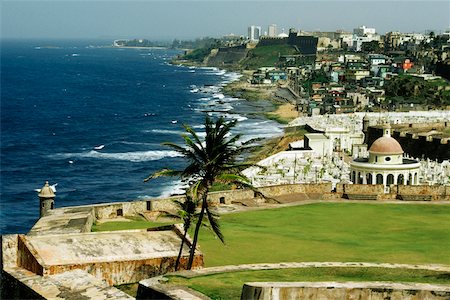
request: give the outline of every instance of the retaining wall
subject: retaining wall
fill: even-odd
[[[2,235],[1,238],[1,258],[0,256],[1,264],[1,269],[15,267],[17,263],[17,259],[18,239],[19,234],[10,234],[6,235]]]
[[[432,197],[432,200],[450,200],[450,186],[428,186],[424,185],[412,186],[397,185],[397,191],[396,191],[398,195],[427,195]]]
[[[50,266],[46,269],[46,274],[49,275],[57,274],[77,269],[82,270],[98,278],[104,279],[110,286],[123,284],[134,283],[147,278],[163,274],[170,272],[174,272],[176,257],[164,257],[141,260],[131,260],[77,264]],[[196,254],[193,265],[194,267],[203,265],[203,256]],[[181,265],[186,265],[189,257],[185,256],[181,258]]]
[[[344,283],[330,282],[255,282],[244,284],[241,296],[241,299],[254,300],[261,300],[308,299],[369,299],[373,300],[396,299],[407,299],[411,300],[432,299],[449,299],[450,295],[450,287],[447,285],[439,285],[411,283],[407,284],[380,282],[346,282]]]
[[[347,184],[337,184],[334,192],[332,192],[332,183],[318,183],[316,184],[291,184],[261,187],[259,191],[269,198],[273,198],[295,194],[306,194],[312,196],[319,195],[321,200],[337,200],[342,198],[344,194],[377,195],[377,200],[385,201],[388,200],[396,200],[397,194],[412,195],[431,195],[433,201],[442,200],[450,200],[450,186],[406,186],[402,185],[396,186],[392,186],[389,193],[385,193],[383,185]],[[158,198],[127,202],[109,203],[94,205],[96,219],[114,218],[120,215],[127,216],[135,216],[150,211],[173,211],[178,209],[173,199],[183,200],[182,196],[168,198]],[[254,192],[250,190],[240,190],[232,190],[215,192],[211,192],[208,199],[213,205],[222,204],[233,204],[231,203],[255,198]]]
[[[44,269],[42,261],[39,260],[39,255],[31,245],[29,244],[24,235],[18,235],[17,260],[17,266],[21,267],[34,273],[40,275],[44,275]]]

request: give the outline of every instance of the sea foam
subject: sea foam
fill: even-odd
[[[117,160],[135,162],[141,162],[158,160],[169,157],[177,157],[181,156],[178,152],[174,151],[153,150],[149,151],[123,152],[125,153],[109,153],[92,150],[91,151],[78,153],[60,153],[48,156],[49,158],[56,159],[95,159],[100,159]]]

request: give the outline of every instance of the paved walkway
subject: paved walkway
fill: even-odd
[[[355,267],[378,268],[403,269],[429,270],[434,271],[450,272],[450,265],[430,264],[422,265],[404,264],[382,263],[352,262],[287,262],[285,263],[252,264],[233,265],[213,267],[177,272],[176,274],[184,277],[191,278],[198,276],[201,276],[229,272],[246,271],[265,270],[278,269],[299,268],[309,268],[332,267]]]
[[[397,200],[391,201],[381,201],[359,200],[348,200],[344,199],[332,200],[317,200],[313,199],[307,200],[298,200],[297,195],[293,194],[294,195],[283,195],[283,203],[273,204],[275,203],[262,203],[255,206],[245,206],[241,204],[221,204],[215,207],[220,214],[225,214],[245,211],[260,210],[279,208],[283,207],[287,207],[320,203],[360,203],[378,205],[389,204],[408,205],[412,204],[419,205],[450,205],[450,201],[401,201]]]

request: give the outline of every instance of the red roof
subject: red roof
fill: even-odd
[[[372,145],[369,150],[371,152],[377,153],[392,154],[400,154],[404,153],[404,152],[401,146],[398,142],[398,141],[393,138],[389,136],[384,136],[379,138],[372,144]]]

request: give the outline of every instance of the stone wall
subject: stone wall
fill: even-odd
[[[450,186],[437,185],[433,186],[421,185],[413,186],[397,185],[397,195],[424,195],[431,196],[431,200],[450,200],[450,196],[449,194],[450,190]]]
[[[81,264],[75,264],[50,266],[46,269],[45,274],[50,275],[57,274],[77,269],[82,270],[98,278],[102,278],[110,285],[118,285],[138,282],[139,281],[151,277],[164,274],[170,272],[174,272],[176,257],[163,257],[159,258],[140,260],[100,262]],[[203,266],[203,255],[201,254],[195,256],[193,265],[194,267]],[[188,256],[181,257],[181,266],[187,265]]]
[[[408,127],[397,126],[398,128],[394,125],[392,129],[392,137],[396,139],[400,144],[405,152],[413,157],[419,158],[424,157],[432,160],[436,159],[440,161],[450,159],[450,144],[446,143],[441,143],[441,138],[434,138],[431,140],[427,140],[426,136],[422,135],[435,128],[438,130],[444,130],[446,129],[444,121],[441,123],[424,123],[410,124],[411,128],[411,132],[408,132]],[[375,140],[383,135],[383,129],[378,126],[370,126],[368,129],[367,143],[370,147]],[[423,133],[419,132],[423,129]],[[420,131],[417,131],[419,127]]]
[[[17,261],[17,266],[21,267],[34,273],[42,276],[44,272],[43,263],[39,261],[39,255],[27,241],[24,235],[18,235]]]
[[[382,194],[384,193],[384,189],[383,185],[375,185],[355,184],[337,184],[336,186],[336,190],[338,193],[349,194],[371,194],[375,195]]]
[[[176,205],[173,200],[178,199],[182,199],[182,197],[174,197],[170,198],[157,198],[137,201],[125,202],[118,202],[93,205],[95,212],[95,219],[115,218],[121,215],[126,217],[129,216],[134,216],[150,211],[169,211],[177,209]]]
[[[0,256],[1,264],[0,264],[2,271],[4,268],[8,268],[15,267],[17,262],[18,237],[18,234],[10,234],[6,235],[2,235],[1,238],[1,258]]]
[[[384,189],[383,185],[345,184],[337,184],[334,192],[332,192],[332,183],[318,183],[316,184],[290,184],[262,187],[257,189],[268,198],[275,198],[279,196],[284,196],[292,194],[306,194],[311,196],[320,195],[319,199],[326,200],[336,200],[340,199],[346,194],[377,195],[377,200],[395,200],[398,194],[427,194],[432,195],[432,200],[450,200],[450,186],[398,186],[392,186],[390,193],[384,193]],[[135,216],[150,211],[173,211],[178,209],[173,200],[177,199],[182,201],[183,197],[179,197],[147,199],[138,201],[126,202],[109,203],[94,205],[95,211],[95,215],[96,219],[114,218],[118,216],[120,212],[124,216]],[[250,190],[242,190],[233,190],[213,192],[209,193],[209,199],[213,205],[220,204],[233,204],[231,203],[255,198],[254,192]]]
[[[407,283],[403,284],[399,283],[371,282],[347,282],[343,283],[331,282],[259,282],[244,284],[242,292],[241,299],[256,300],[265,300],[304,299],[370,299],[374,300],[395,299],[407,299],[412,300],[431,299],[449,299],[450,295],[450,287],[447,285],[440,285]]]

